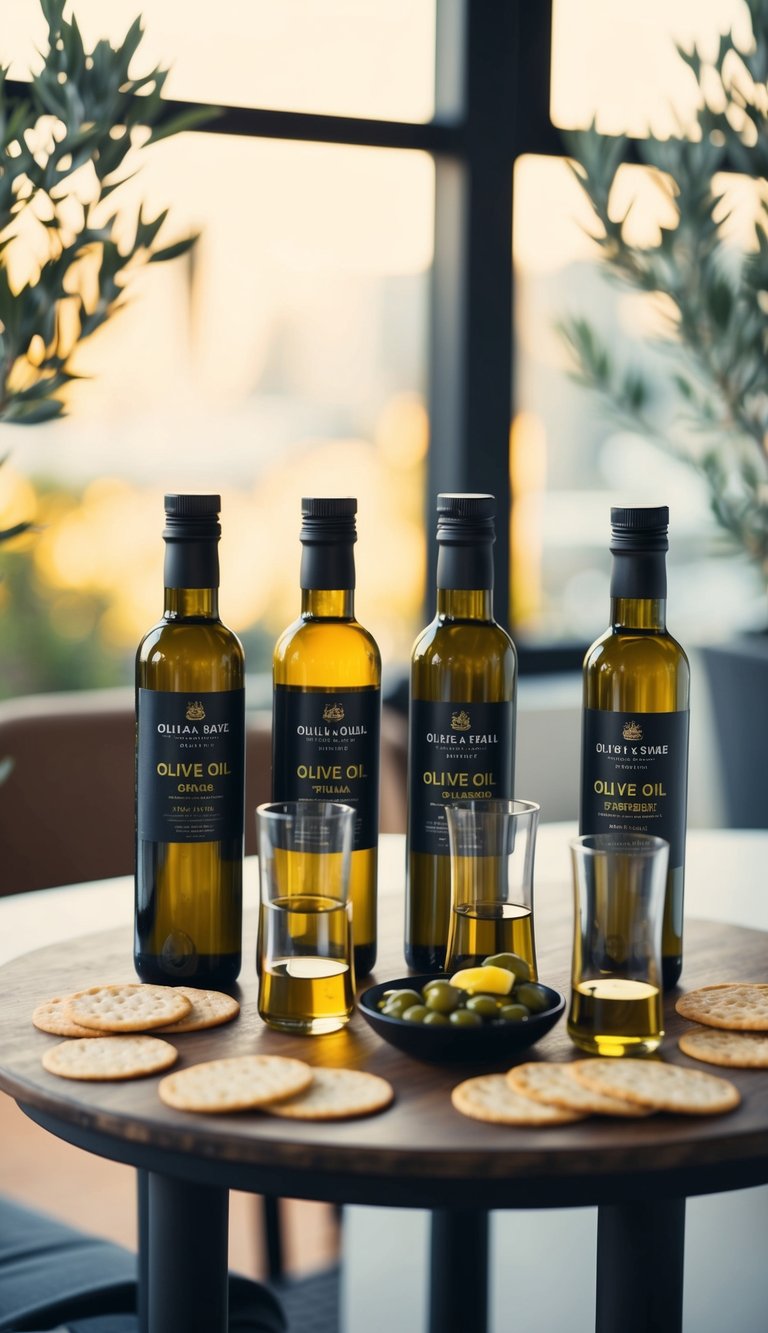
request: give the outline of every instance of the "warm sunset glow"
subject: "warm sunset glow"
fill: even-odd
[[[358,496],[357,608],[390,662],[405,660],[419,624],[428,540],[424,522],[429,422],[425,400],[435,197],[434,164],[427,154],[189,132],[149,148],[138,174],[107,201],[131,228],[141,202],[148,217],[169,207],[165,244],[196,231],[201,236],[193,254],[135,275],[121,313],[78,352],[76,368],[85,378],[67,389],[68,417],[49,426],[0,427],[0,454],[13,457],[0,471],[0,528],[32,517],[41,530],[13,548],[26,552],[51,625],[61,638],[79,642],[93,631],[121,660],[128,681],[134,644],[162,610],[163,491],[213,491],[222,493],[222,614],[235,629],[268,642],[299,612],[300,502],[303,494]],[[509,449],[515,508],[512,607],[522,627],[573,634],[571,581],[590,574],[570,567],[573,548],[589,563],[609,487],[625,483],[638,443],[623,435],[620,449],[585,397],[576,402],[557,321],[576,311],[607,318],[611,337],[656,335],[665,315],[660,304],[621,292],[606,296],[594,275],[593,218],[565,161],[528,156],[515,169],[516,414]],[[434,114],[435,0],[218,0],[214,12],[184,0],[74,0],[85,41],[121,37],[140,10],[147,34],[136,65],[171,64],[167,96],[200,101],[420,121]],[[671,133],[692,109],[693,79],[675,55],[673,41],[711,43],[718,30],[745,22],[741,0],[555,0],[552,111],[556,124],[614,131]],[[659,226],[674,223],[674,207],[652,172],[628,165],[620,172],[611,208],[622,217],[631,202],[627,235],[640,245],[656,243]],[[46,36],[39,0],[6,0],[0,32],[0,61],[22,78]],[[30,216],[3,257],[14,289],[35,276],[48,240]],[[727,179],[728,232],[738,247],[751,246],[756,183]],[[79,288],[89,299],[97,253],[82,261]],[[669,485],[690,495],[690,476],[678,467]],[[82,201],[93,187],[85,170],[80,181]]]
[[[694,42],[711,53],[718,33],[733,28],[738,38],[749,31],[745,4],[736,0],[642,0],[553,0],[552,116],[556,124],[569,128],[586,127],[596,115],[598,129],[605,133],[646,134],[650,128],[660,138],[677,132],[679,119],[684,123],[695,108],[697,91],[691,74],[676,56],[675,41],[689,49]]]

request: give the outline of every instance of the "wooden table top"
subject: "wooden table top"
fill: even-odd
[[[112,1084],[65,1081],[44,1071],[41,1054],[60,1039],[39,1032],[31,1025],[31,1012],[40,1001],[104,980],[132,980],[131,933],[123,926],[27,954],[0,967],[0,1086],[47,1129],[89,1150],[132,1165],[235,1188],[307,1198],[412,1206],[511,1207],[581,1205],[679,1193],[694,1194],[758,1184],[768,1180],[768,1071],[723,1071],[691,1061],[679,1052],[675,1039],[686,1026],[667,999],[663,1057],[673,1062],[726,1075],[741,1089],[742,1105],[729,1115],[710,1117],[660,1115],[643,1120],[592,1119],[553,1128],[501,1127],[469,1120],[451,1108],[449,1090],[463,1078],[489,1067],[422,1064],[378,1039],[358,1013],[344,1032],[305,1039],[269,1031],[259,1019],[254,965],[255,923],[252,912],[247,920],[239,1018],[228,1026],[174,1038],[180,1057],[177,1068],[218,1057],[257,1052],[296,1055],[312,1064],[364,1068],[388,1078],[397,1093],[392,1107],[370,1118],[325,1124],[287,1121],[252,1112],[228,1116],[189,1115],[164,1106],[156,1093],[159,1076]],[[695,920],[686,922],[683,990],[720,980],[768,980],[768,934],[748,928]],[[536,927],[540,979],[568,993],[571,921],[570,894],[563,884],[537,887]],[[401,914],[397,902],[384,898],[378,968],[364,984],[404,975]],[[521,1059],[567,1060],[577,1055],[562,1022]]]

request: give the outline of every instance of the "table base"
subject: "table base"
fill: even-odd
[[[682,1333],[685,1198],[652,1201],[642,1201],[613,1205],[601,1205],[598,1209],[596,1308],[596,1333],[649,1333]]]
[[[139,1259],[139,1327],[142,1333],[228,1333],[228,1229],[229,1193],[226,1188],[196,1184],[151,1172],[139,1171],[138,1176]]]
[[[488,1256],[489,1218],[486,1210],[440,1209],[432,1211],[430,1278],[429,1333],[466,1333],[470,1329],[475,1333],[488,1333]]]
[[[226,1333],[228,1325],[228,1190],[139,1170],[138,1177],[139,1247],[139,1326],[142,1333]],[[682,1333],[685,1198],[599,1206],[598,1215],[595,1333],[648,1333]],[[428,1333],[488,1333],[489,1212],[477,1209],[440,1209],[432,1211]]]

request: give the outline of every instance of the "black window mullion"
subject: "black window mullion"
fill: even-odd
[[[500,620],[507,621],[509,601],[509,432],[511,389],[511,288],[512,166],[514,150],[515,62],[517,51],[517,3],[496,4],[494,0],[467,2],[460,18],[454,14],[454,30],[457,42],[463,29],[464,102],[461,126],[462,154],[456,159],[436,154],[435,251],[431,313],[430,410],[431,432],[427,489],[428,531],[434,527],[434,496],[440,491],[489,491],[497,497],[496,608]],[[437,43],[437,104],[441,102],[441,58],[447,62],[445,38]],[[435,583],[436,544],[429,542],[429,596]]]
[[[453,152],[458,150],[458,132],[449,115],[425,123],[392,121],[307,112],[297,112],[257,107],[215,106],[200,102],[163,99],[163,115],[161,123],[191,110],[210,114],[196,123],[191,133],[205,132],[226,135],[411,150],[430,152]],[[11,100],[25,95],[27,85],[24,81],[8,80],[4,88]]]
[[[431,430],[427,494],[428,533],[434,525],[434,496],[441,490],[489,491],[498,498],[495,614],[505,623],[510,613],[510,527],[512,502],[509,466],[509,427],[514,408],[513,368],[514,364],[513,184],[516,159],[524,152],[562,152],[562,142],[550,119],[552,0],[463,0],[448,0],[436,47],[436,108],[456,106],[456,50],[463,54],[459,153],[451,156],[436,152],[435,253],[432,284],[429,397]],[[435,583],[436,553],[434,541],[429,541],[428,598]],[[450,80],[449,97],[443,97],[443,80]]]

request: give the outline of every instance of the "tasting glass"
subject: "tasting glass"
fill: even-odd
[[[260,909],[257,964],[260,980],[258,1008],[262,1019],[271,1027],[304,1035],[333,1032],[347,1024],[352,1013],[355,987],[352,945],[352,909],[349,897],[350,860],[355,811],[340,803],[300,800],[258,806],[256,811],[259,840]]]
[[[664,1035],[662,999],[662,926],[669,844],[661,838],[642,834],[619,833],[582,836],[570,842],[574,897],[574,923],[571,1002],[567,1024],[571,1040],[584,1051],[601,1056],[645,1055],[657,1049]]]
[[[537,975],[533,921],[533,878],[536,836],[540,806],[529,801],[491,799],[449,803],[445,808],[449,837],[451,898],[451,913],[445,968],[450,973],[461,968],[480,965],[486,957],[510,952],[526,959],[534,981]]]

